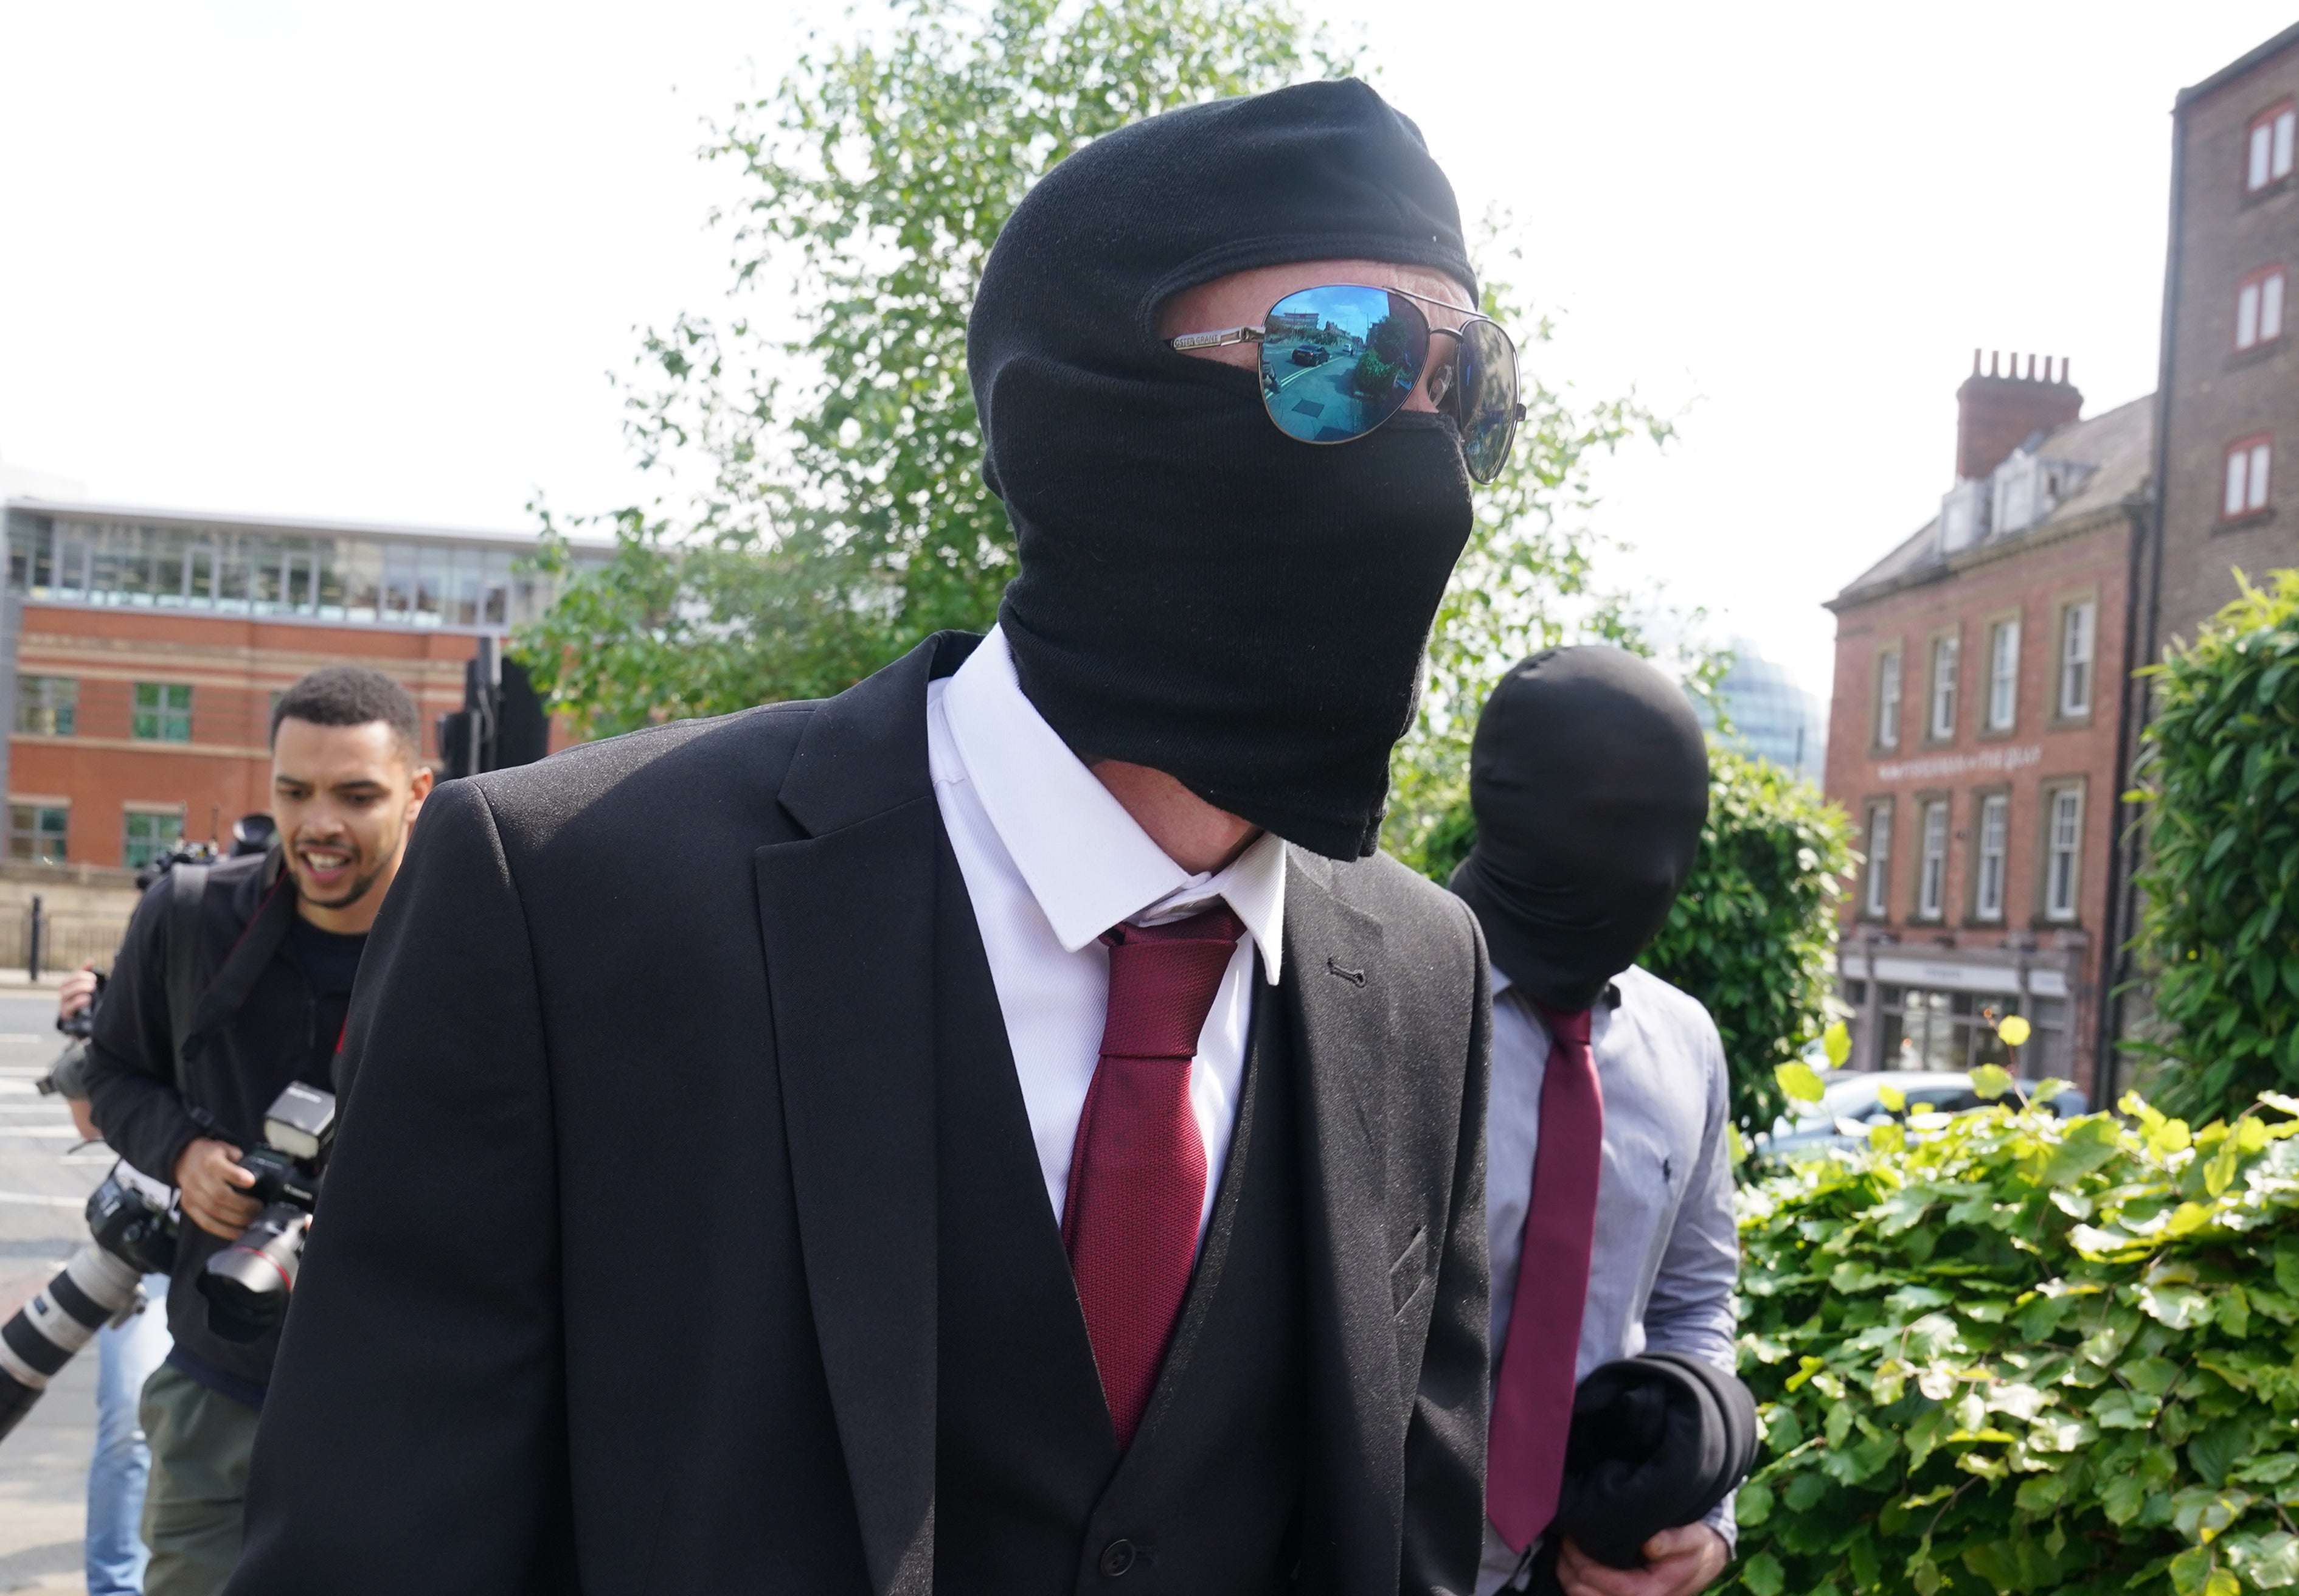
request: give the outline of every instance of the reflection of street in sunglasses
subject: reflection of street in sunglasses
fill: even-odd
[[[1376,288],[1339,287],[1307,290],[1278,302],[1266,317],[1262,349],[1263,387],[1272,417],[1288,435],[1310,442],[1336,443],[1360,437],[1396,412],[1411,396],[1429,353],[1427,320],[1407,299]]]

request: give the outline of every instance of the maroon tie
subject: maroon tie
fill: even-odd
[[[1084,1103],[1074,1146],[1063,1216],[1063,1234],[1099,1373],[1120,1447],[1128,1446],[1146,1407],[1191,1274],[1208,1176],[1205,1145],[1191,1106],[1190,1076],[1199,1035],[1243,927],[1233,912],[1220,905],[1182,920],[1153,928],[1122,925],[1101,935],[1109,951],[1108,1001],[1100,1060]]]
[[[1500,1360],[1489,1442],[1488,1517],[1512,1550],[1523,1552],[1556,1516],[1575,1387],[1576,1360],[1589,1274],[1602,1152],[1603,1101],[1590,1044],[1590,1010],[1563,1013],[1535,1004],[1553,1040],[1540,1100],[1537,1151],[1508,1334]]]

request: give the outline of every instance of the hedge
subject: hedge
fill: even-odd
[[[2160,1061],[2151,1089],[2166,1108],[2197,1115],[2231,1111],[2263,1087],[2299,1088],[2299,571],[2283,570],[2225,608],[2188,647],[2173,649],[2154,674],[2155,707],[2136,771],[2147,815],[2146,862],[2136,878],[2143,895],[2140,943],[2160,1033],[2138,1043]]]
[[[1722,1588],[1766,1596],[2056,1591],[2075,1596],[2139,1589],[2223,1596],[2299,1584],[2299,1100],[2268,1093],[2237,1119],[2196,1129],[2127,1095],[2129,1123],[2104,1113],[2063,1121],[2021,1105],[1874,1126],[1867,1148],[1812,1162],[1743,1190],[1742,1373],[1757,1392],[1765,1431],[1764,1460],[1739,1499],[1740,1555]]]

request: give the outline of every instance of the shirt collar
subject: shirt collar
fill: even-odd
[[[1174,919],[1221,899],[1239,916],[1259,951],[1266,979],[1274,985],[1280,979],[1286,865],[1282,839],[1266,832],[1220,872],[1192,875],[1163,852],[1039,713],[1022,691],[1001,629],[994,628],[948,682],[942,706],[956,751],[984,812],[1063,948],[1076,952],[1120,921]]]

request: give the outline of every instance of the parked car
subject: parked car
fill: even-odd
[[[1799,1112],[1776,1119],[1773,1128],[1753,1138],[1758,1153],[1794,1155],[1860,1144],[1866,1126],[1902,1119],[1913,1113],[1962,1114],[1991,1105],[1973,1090],[1971,1075],[1963,1072],[1886,1071],[1830,1071],[1823,1076],[1824,1095],[1818,1104],[1797,1105]],[[2070,1118],[2088,1112],[2087,1099],[2074,1087],[2064,1087],[2043,1106],[2058,1117]],[[1905,1107],[1896,1111],[1885,1108],[1879,1088],[1889,1086],[1902,1093]],[[2019,1093],[2030,1095],[2040,1082],[2021,1077],[2014,1082]],[[1863,1135],[1855,1135],[1843,1127],[1846,1121],[1863,1126]]]

